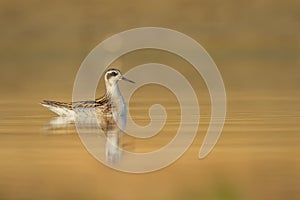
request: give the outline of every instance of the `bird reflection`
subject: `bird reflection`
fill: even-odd
[[[94,117],[92,116],[87,116],[83,118],[79,116],[75,118],[63,116],[56,117],[50,120],[45,127],[48,131],[59,131],[65,133],[67,133],[70,128],[75,128],[75,124],[77,129],[80,134],[80,136],[85,138],[84,141],[93,141],[93,143],[97,145],[98,150],[96,150],[97,154],[105,154],[105,158],[107,162],[112,163],[117,163],[121,161],[122,153],[122,147],[121,149],[122,143],[123,133],[116,122],[111,115],[109,116],[98,116]],[[101,157],[104,155],[99,155],[97,156]],[[104,120],[107,123],[103,123]]]

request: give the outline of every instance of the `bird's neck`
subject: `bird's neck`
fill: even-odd
[[[115,99],[120,97],[121,95],[118,85],[119,84],[106,84],[106,95],[112,99]]]

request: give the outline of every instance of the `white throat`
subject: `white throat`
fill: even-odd
[[[107,82],[106,85],[106,90],[107,94],[112,100],[113,101],[114,101],[121,97],[122,99],[122,96],[119,88],[117,83],[113,83],[113,84]]]
[[[117,123],[119,128],[123,131],[126,125],[126,105],[117,83],[112,84],[107,82],[106,85],[107,94],[111,100],[111,101],[113,104],[113,117]]]

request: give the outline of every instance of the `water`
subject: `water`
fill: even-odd
[[[249,98],[237,93],[229,95],[227,119],[222,136],[211,154],[201,161],[197,158],[209,121],[209,106],[202,106],[203,113],[201,123],[194,143],[180,159],[170,166],[157,172],[138,175],[134,175],[115,171],[102,164],[89,154],[81,142],[73,125],[63,128],[48,128],[47,123],[55,116],[37,104],[38,98],[32,97],[22,101],[7,98],[1,101],[0,152],[0,178],[0,197],[4,199],[40,199],[63,198],[67,199],[78,198],[88,199],[109,197],[113,199],[121,198],[126,199],[137,198],[154,199],[194,197],[217,198],[228,195],[232,199],[240,199],[251,198],[262,199],[266,198],[279,199],[286,197],[295,200],[299,193],[300,177],[299,169],[300,163],[299,154],[300,146],[299,125],[300,111],[298,97],[258,96],[254,98]],[[158,135],[150,139],[135,139],[125,135],[122,141],[122,147],[128,151],[137,152],[147,152],[152,151],[163,146],[172,139],[179,123],[179,119],[175,113],[179,111],[174,100],[167,108],[171,115],[165,127]],[[138,107],[132,107],[132,114],[138,124],[144,125],[149,122],[145,113],[148,103],[143,104],[137,96],[138,103],[132,102]]]

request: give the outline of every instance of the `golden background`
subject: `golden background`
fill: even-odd
[[[268,0],[240,1],[236,0],[222,1],[185,1],[181,0],[149,1],[49,1],[2,1],[0,3],[0,64],[1,68],[0,81],[0,199],[179,199],[300,199],[300,139],[299,135],[300,103],[299,99],[300,77],[300,2],[291,0],[284,1]],[[213,152],[206,159],[198,160],[197,155],[209,122],[209,97],[204,83],[201,79],[186,62],[173,55],[153,50],[137,51],[124,56],[116,61],[113,66],[125,71],[136,65],[149,62],[163,63],[173,67],[186,76],[191,82],[200,100],[202,118],[197,137],[192,146],[179,160],[170,166],[154,173],[135,175],[118,172],[107,168],[92,157],[83,147],[76,133],[72,129],[49,132],[42,127],[54,115],[36,104],[43,99],[71,101],[73,83],[80,64],[90,51],[103,40],[114,34],[130,29],[145,26],[154,26],[174,29],[192,37],[204,47],[215,61],[223,77],[228,99],[228,113],[223,133]],[[170,93],[159,87],[144,87],[134,97],[140,102],[139,107],[133,114],[136,119],[147,118],[147,111],[151,102],[155,103],[157,92],[164,93],[161,98],[175,98]],[[152,150],[164,145],[170,138],[161,136],[148,142],[136,140],[128,148],[134,151]],[[172,136],[172,127],[166,126],[161,134]],[[165,104],[172,114],[177,112],[172,105]],[[100,83],[99,94],[103,92],[103,82]],[[172,121],[180,119],[173,116]],[[147,120],[138,123],[146,124]]]

